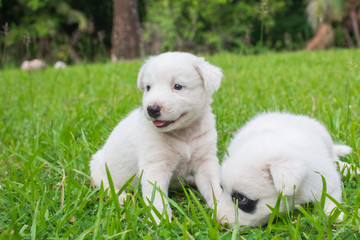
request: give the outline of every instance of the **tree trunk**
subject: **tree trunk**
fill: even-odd
[[[356,9],[352,8],[354,9],[351,9],[350,13],[350,17],[352,22],[353,30],[354,31],[357,42],[358,47],[360,47],[360,35],[358,23],[357,14]]]
[[[317,31],[316,35],[308,42],[305,49],[307,50],[324,49],[328,48],[329,47],[333,44],[334,40],[334,32],[331,25],[327,23],[323,23],[319,28]]]
[[[344,27],[343,26],[343,30],[347,44],[347,47],[353,48],[354,46],[354,44],[352,40],[348,29]]]
[[[81,62],[81,58],[77,52],[76,53],[75,47],[78,42],[81,33],[79,29],[76,29],[72,34],[71,36],[69,50],[69,57],[77,64]]]
[[[132,59],[140,56],[140,26],[137,7],[136,0],[113,0],[113,21],[112,40],[111,57],[112,61],[116,61],[128,59]]]

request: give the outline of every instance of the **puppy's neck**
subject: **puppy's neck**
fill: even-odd
[[[211,111],[211,107],[209,106],[208,106],[206,111],[193,121],[187,126],[183,128],[180,129],[176,129],[170,132],[166,132],[165,134],[167,134],[182,141],[186,142],[190,142],[190,141],[199,137],[205,134],[209,131],[213,129],[215,129],[215,118]]]

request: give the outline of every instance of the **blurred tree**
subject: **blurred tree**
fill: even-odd
[[[0,38],[0,44],[2,44],[4,49],[8,49],[7,55],[10,55],[19,60],[34,58],[44,58],[48,60],[55,58],[67,61],[69,58],[76,62],[81,59],[75,48],[78,42],[79,36],[83,33],[88,31],[89,22],[85,15],[80,11],[74,9],[66,2],[59,0],[16,0],[14,1],[6,1],[2,2],[0,18],[0,22],[2,26],[7,26],[7,33]],[[54,49],[52,45],[56,42],[59,44],[64,43],[64,48],[58,47]]]
[[[283,49],[287,49],[291,50],[300,49],[304,47],[306,41],[311,33],[311,28],[309,24],[307,24],[307,20],[305,12],[306,6],[303,1],[285,1],[283,8],[274,15],[274,26],[267,31],[265,36],[267,40],[272,45],[267,45],[267,47],[278,50]],[[253,36],[254,40],[258,37]],[[254,31],[255,35],[258,31]]]
[[[360,47],[360,41],[359,18],[360,0],[308,0],[306,12],[308,17],[308,20],[316,33],[315,37],[312,39],[319,38],[326,35],[325,26],[332,29],[326,32],[333,31],[331,24],[336,25],[340,23],[341,32],[343,32],[348,46],[354,46],[353,41],[351,35],[352,32],[356,41],[358,46]]]
[[[140,56],[140,25],[139,21],[137,4],[136,0],[113,0],[113,23],[112,38],[111,57],[112,61],[117,61],[123,59],[130,59],[135,58]]]
[[[346,11],[350,17],[352,25],[353,30],[356,38],[358,47],[360,47],[360,35],[358,21],[359,20],[358,13],[359,15],[360,1],[358,0],[347,0],[346,3]]]
[[[73,31],[70,37],[69,46],[69,51],[68,49],[69,56],[74,62],[79,63],[81,60],[81,58],[75,49],[76,46],[82,33],[88,30],[91,32],[93,30],[90,28],[91,29],[87,28],[92,26],[88,23],[90,23],[82,12],[72,9],[70,5],[64,2],[59,2],[56,7],[57,11],[57,12],[60,16],[64,16],[67,21],[67,23],[72,24],[76,24],[77,28]]]
[[[347,46],[360,45],[359,18],[360,0],[215,0],[120,0],[102,1],[100,5],[98,0],[0,0],[0,63],[13,62],[17,64],[27,58],[45,58],[48,62],[59,59],[69,62],[108,60],[110,54],[112,60],[130,59],[145,54],[154,54],[166,51],[191,51],[200,52],[235,51],[247,54],[261,52],[270,49],[298,49],[303,47],[311,35],[310,22],[315,32],[319,29],[322,23],[329,23],[330,28],[322,28],[323,34],[335,39],[336,46]],[[307,23],[305,11],[307,6],[309,23]]]
[[[184,0],[180,1],[160,0],[150,0],[146,2],[146,12],[143,38],[145,43],[146,49],[150,49],[153,54],[161,51],[177,49],[203,51],[217,51],[227,49],[241,49],[241,51],[248,51],[250,45],[254,45],[268,37],[271,30],[275,28],[275,15],[284,10],[285,0],[250,0],[246,1],[232,0]],[[261,29],[255,29],[261,34],[257,35],[252,35],[258,22]]]

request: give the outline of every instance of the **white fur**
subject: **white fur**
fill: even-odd
[[[230,144],[228,151],[229,157],[225,159],[221,169],[221,183],[223,187],[223,192],[218,205],[217,219],[221,223],[228,222],[232,225],[236,224],[234,203],[231,196],[233,191],[239,192],[251,199],[259,201],[253,213],[247,213],[238,208],[238,221],[239,225],[259,226],[268,222],[271,212],[267,205],[274,207],[280,191],[287,197],[291,204],[293,199],[296,205],[314,201],[314,197],[320,201],[323,186],[321,175],[325,178],[327,186],[327,193],[341,203],[341,188],[340,177],[333,162],[339,161],[338,155],[345,155],[351,152],[351,148],[344,145],[335,145],[325,127],[315,120],[305,116],[295,115],[284,113],[266,113],[259,115],[242,127]],[[337,206],[331,200],[327,199],[324,208],[328,214]],[[283,203],[279,211],[283,211]]]
[[[178,179],[194,179],[197,186],[209,206],[213,206],[213,192],[217,199],[221,193],[219,174],[220,167],[216,155],[217,133],[215,127],[215,119],[210,106],[212,100],[211,95],[219,88],[222,76],[221,69],[210,64],[203,59],[188,53],[174,52],[168,52],[148,59],[141,68],[138,75],[137,83],[139,88],[144,91],[142,107],[134,110],[116,126],[103,147],[93,157],[90,163],[91,176],[96,186],[100,186],[102,180],[105,188],[109,187],[105,167],[105,162],[108,166],[117,192],[132,175],[137,174],[137,178],[143,172],[141,183],[144,200],[151,198],[154,182],[167,195],[169,186],[178,183]],[[176,121],[166,127],[157,128],[153,122],[155,119],[148,115],[147,107],[155,104],[161,106],[161,116],[156,120],[163,121]],[[160,194],[156,191],[154,205],[161,214],[164,208]],[[123,205],[126,194],[123,191],[118,199]],[[174,84],[180,84],[184,88],[180,90],[174,89]],[[171,218],[171,210],[165,198],[166,208]]]
[[[21,68],[23,70],[29,71],[32,70],[36,70],[45,69],[46,67],[46,65],[44,61],[39,59],[34,59],[30,61],[26,60],[22,63]]]

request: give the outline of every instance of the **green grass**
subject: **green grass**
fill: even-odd
[[[141,197],[141,191],[136,187],[124,206],[119,206],[115,194],[92,188],[88,164],[91,156],[104,142],[117,122],[141,103],[141,93],[136,87],[136,76],[142,61],[134,62],[82,65],[61,70],[49,69],[45,71],[28,73],[17,70],[7,70],[0,73],[0,239],[123,239],[162,239],[166,238],[199,239],[257,239],[261,238],[276,239],[358,239],[360,230],[360,176],[347,176],[343,178],[344,200],[342,204],[345,215],[343,222],[335,222],[336,212],[328,218],[321,209],[321,203],[305,205],[292,211],[291,203],[287,204],[289,211],[285,214],[278,214],[276,205],[272,217],[275,221],[265,227],[240,229],[217,225],[212,209],[207,208],[198,190],[188,187],[170,192],[170,203],[173,210],[173,222],[165,221],[158,226],[153,223],[149,208]],[[243,56],[227,53],[210,56],[208,60],[223,69],[225,76],[220,89],[214,96],[213,109],[217,119],[218,139],[218,157],[222,159],[234,131],[258,112],[278,110],[308,115],[321,121],[326,125],[335,141],[347,144],[353,148],[353,153],[342,160],[359,165],[360,143],[360,69],[356,67],[360,62],[359,50],[332,50],[324,52],[304,52]]]

